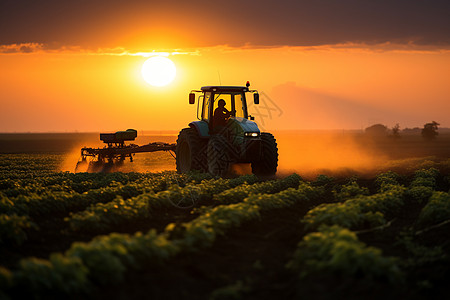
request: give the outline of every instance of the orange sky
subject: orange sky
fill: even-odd
[[[140,73],[140,67],[147,58],[142,56],[120,55],[112,51],[87,52],[78,50],[38,51],[27,54],[20,53],[0,55],[0,92],[2,104],[2,117],[0,121],[0,132],[40,131],[83,131],[116,130],[131,128],[142,130],[178,130],[196,118],[196,107],[188,105],[188,94],[191,89],[197,89],[204,85],[219,84],[219,74],[223,85],[242,85],[249,79],[253,87],[263,93],[263,102],[258,111],[251,111],[267,129],[360,129],[377,122],[392,126],[399,122],[402,127],[420,127],[426,122],[435,120],[450,128],[450,106],[450,52],[443,50],[425,50],[409,49],[395,50],[395,46],[340,45],[342,46],[252,48],[223,46],[188,49],[181,54],[170,55],[177,68],[177,78],[166,87],[152,87],[143,80]],[[273,109],[273,116],[267,116],[267,105]]]
[[[0,132],[24,132],[111,131],[133,128],[140,130],[179,130],[196,118],[196,107],[188,105],[188,93],[205,85],[244,85],[248,79],[261,93],[261,106],[249,108],[259,125],[266,129],[361,129],[378,122],[390,127],[398,123],[402,127],[420,127],[434,119],[444,127],[450,127],[450,20],[447,14],[450,2],[438,0],[431,3],[420,0],[379,1],[329,0],[279,2],[274,0],[229,1],[225,3],[202,0],[182,1],[177,0],[159,1],[148,0],[112,1],[56,1],[6,0],[0,2],[0,100],[1,107]],[[177,67],[177,77],[167,87],[152,87],[143,80],[140,69],[145,60],[157,52],[167,52]]]

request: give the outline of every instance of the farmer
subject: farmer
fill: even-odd
[[[220,127],[224,127],[226,124],[226,122],[230,116],[232,116],[235,111],[234,110],[230,112],[225,107],[226,103],[225,100],[221,99],[219,100],[218,101],[218,107],[214,110],[213,123],[216,130]]]

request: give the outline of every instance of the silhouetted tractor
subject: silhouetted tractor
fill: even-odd
[[[206,86],[189,94],[189,103],[194,105],[196,98],[196,93],[201,93],[198,98],[197,115],[198,120],[189,123],[189,127],[180,131],[176,144],[156,142],[141,146],[133,144],[125,144],[125,141],[134,141],[137,136],[137,131],[132,129],[110,133],[100,133],[100,139],[107,145],[102,148],[95,148],[85,147],[81,149],[81,158],[77,164],[75,171],[86,171],[90,172],[113,171],[115,166],[121,165],[127,157],[132,161],[135,153],[162,151],[169,151],[176,159],[176,168],[179,173],[185,173],[195,170],[203,172],[208,172],[215,176],[224,176],[229,173],[230,166],[235,163],[250,163],[253,173],[259,176],[270,177],[276,174],[278,163],[278,152],[276,140],[271,133],[261,133],[257,125],[248,114],[246,98],[246,94],[252,93],[254,104],[259,104],[259,93],[255,90],[249,90],[249,83],[245,86]]]
[[[196,93],[202,93],[198,96],[197,115],[198,121],[189,122],[189,128],[182,129],[178,136],[176,148],[176,163],[177,171],[181,173],[197,170],[219,176],[225,176],[229,171],[231,163],[250,163],[254,175],[270,177],[276,174],[278,163],[278,152],[276,140],[272,134],[260,131],[252,116],[249,116],[247,107],[246,94],[252,93],[254,104],[259,104],[259,93],[255,90],[249,90],[249,81],[245,86],[206,86],[198,90],[193,90],[189,96],[189,103],[194,105],[196,98]],[[225,103],[224,107],[220,108],[220,102]]]

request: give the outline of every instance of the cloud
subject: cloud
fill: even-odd
[[[378,43],[358,43],[352,42],[333,44],[329,44],[313,46],[294,46],[284,45],[262,46],[247,44],[243,46],[220,45],[212,47],[203,47],[195,50],[200,53],[209,52],[225,52],[223,53],[236,52],[266,50],[270,50],[275,49],[279,50],[303,52],[326,52],[365,53],[383,53],[387,52],[400,53],[414,53],[421,54],[446,53],[450,51],[450,45],[446,46],[442,45],[423,45],[410,41],[403,43],[394,43],[390,42]]]
[[[140,44],[159,44],[171,47],[207,47],[225,44],[233,46],[256,45],[260,47],[267,46],[312,46],[354,43],[380,44],[387,42],[405,44],[411,41],[419,45],[437,45],[443,47],[450,45],[450,19],[448,15],[450,8],[450,1],[446,0],[425,1],[421,0],[339,0],[302,0],[294,1],[258,0],[220,2],[207,0],[175,1],[112,1],[108,0],[88,1],[65,1],[55,0],[39,1],[25,0],[17,1],[0,1],[0,44],[9,44],[29,42],[47,44],[55,41],[67,45],[78,45],[98,47],[114,47],[119,46],[130,47],[121,42]]]
[[[26,53],[31,53],[41,51],[44,49],[44,45],[39,43],[24,43],[22,44],[21,44],[0,45],[0,53],[3,54],[7,54]]]
[[[191,55],[199,56],[210,53],[231,53],[253,51],[282,50],[288,52],[299,52],[330,53],[334,52],[343,53],[383,53],[387,52],[396,53],[423,54],[427,54],[450,53],[450,46],[446,47],[430,45],[420,45],[410,42],[406,44],[391,43],[386,43],[375,44],[357,43],[350,43],[330,45],[310,46],[259,46],[247,44],[241,47],[226,45],[222,45],[210,47],[179,49],[161,49],[157,50],[139,49],[127,49],[123,47],[107,48],[86,48],[79,46],[63,46],[55,44],[50,45],[41,43],[24,43],[18,44],[0,45],[0,55],[23,54],[21,55],[36,54],[92,55],[101,56],[126,56],[147,57],[156,56]]]
[[[0,54],[27,54],[36,53],[59,54],[77,54],[107,56],[139,56],[144,57],[159,56],[182,55],[199,55],[199,50],[183,51],[179,49],[163,51],[157,51],[153,50],[149,51],[134,51],[130,49],[128,50],[122,47],[110,48],[96,48],[98,49],[85,48],[78,46],[61,46],[49,45],[41,43],[23,43],[19,44],[0,45]]]

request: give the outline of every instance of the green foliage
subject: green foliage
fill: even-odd
[[[384,173],[382,173],[378,175],[375,179],[375,183],[378,187],[379,191],[382,192],[389,188],[390,186],[399,184],[399,175],[394,172],[390,171]]]
[[[87,173],[67,175],[61,172],[61,176],[55,178],[49,177],[45,177],[35,181],[33,187],[26,182],[18,182],[18,189],[2,191],[2,195],[6,193],[8,197],[1,196],[0,203],[0,212],[11,214],[39,216],[43,216],[51,214],[68,212],[83,209],[90,205],[98,203],[105,203],[114,200],[118,194],[125,199],[137,196],[142,193],[163,191],[174,182],[183,179],[185,180],[184,176],[179,176],[172,174],[148,174],[145,176],[136,176],[132,173],[112,176],[99,176],[95,177]],[[93,179],[87,186],[96,187],[82,193],[75,191],[79,189],[73,186],[86,183],[83,178]],[[136,177],[136,182],[126,184],[130,179]]]
[[[210,300],[234,300],[245,299],[244,294],[249,291],[249,288],[241,281],[237,281],[236,283],[217,289],[212,292],[209,297]]]
[[[58,253],[51,255],[49,260],[34,258],[30,258],[20,261],[20,269],[17,274],[17,281],[19,286],[26,287],[32,293],[55,291],[68,294],[74,292],[86,291],[88,287],[88,270],[84,265],[80,259],[73,257],[66,257]]]
[[[264,210],[268,210],[288,207],[293,205],[298,202],[305,201],[309,201],[316,198],[320,197],[323,193],[323,188],[313,187],[308,183],[301,182],[297,189],[291,188],[287,189],[275,194],[261,194],[251,195],[242,202],[252,205],[256,205],[260,207]]]
[[[430,168],[428,169],[424,169],[418,170],[415,172],[415,176],[413,181],[412,181],[410,185],[411,187],[418,186],[429,187],[434,189],[436,186],[436,180],[439,175],[439,171],[435,168]]]
[[[88,243],[75,242],[64,255],[58,254],[51,255],[49,260],[30,258],[21,261],[18,273],[17,285],[29,288],[31,292],[49,290],[56,290],[64,293],[79,292],[87,290],[92,282],[98,284],[107,284],[119,282],[123,279],[124,272],[129,268],[137,269],[149,264],[161,263],[178,252],[178,248],[161,235],[157,235],[155,231],[151,230],[145,235],[139,232],[132,236],[125,234],[114,233],[108,236],[100,236]]]
[[[326,186],[332,183],[335,179],[332,177],[325,175],[318,175],[316,179],[312,184],[315,186]]]
[[[447,219],[450,214],[448,193],[436,192],[442,189],[443,165],[430,158],[414,163],[424,167],[416,172],[407,189],[398,183],[406,183],[408,178],[389,172],[378,175],[375,182],[378,191],[370,195],[368,189],[358,185],[355,178],[350,178],[347,184],[337,185],[335,178],[321,175],[312,183],[305,182],[296,174],[278,180],[262,181],[252,174],[231,179],[215,179],[204,173],[177,174],[173,172],[151,173],[72,174],[65,172],[56,173],[39,165],[46,162],[44,156],[18,157],[19,162],[10,164],[0,154],[0,238],[7,253],[23,242],[35,223],[55,215],[58,221],[65,217],[69,228],[94,238],[87,243],[74,242],[65,253],[53,254],[47,259],[26,258],[10,271],[0,266],[0,290],[7,293],[18,291],[37,298],[56,293],[62,297],[88,292],[92,286],[105,286],[122,282],[129,270],[159,270],[154,268],[191,252],[205,251],[233,229],[244,228],[249,222],[268,217],[266,212],[293,210],[301,216],[304,209],[311,208],[302,221],[307,229],[317,231],[308,233],[298,245],[289,267],[303,279],[312,276],[335,276],[357,280],[401,282],[402,278],[398,265],[406,269],[430,265],[447,259],[444,247],[429,247],[416,241],[412,235],[401,238],[400,243],[410,255],[401,261],[382,256],[380,250],[364,245],[350,229],[364,229],[386,224],[386,215],[392,216],[408,208],[408,199],[423,203],[430,199],[420,215],[418,225],[422,227],[432,226]],[[149,220],[156,216],[164,219],[162,225],[170,224],[161,232],[152,229],[146,233],[125,234],[111,233],[116,230],[124,230],[122,226]],[[245,297],[249,287],[240,280],[232,284],[226,283],[210,295],[212,299],[237,299]],[[257,257],[252,271],[267,271],[269,265]],[[63,228],[62,234],[66,239],[82,235]],[[172,208],[182,208],[185,213],[171,215]],[[94,237],[97,230],[109,234]],[[298,234],[302,233],[303,226],[298,225]],[[326,203],[314,207],[319,200]],[[333,193],[335,199],[329,196],[325,191]]]
[[[283,179],[250,184],[244,184],[231,189],[228,189],[214,196],[214,200],[223,203],[236,203],[241,201],[247,197],[252,194],[272,194],[277,193],[284,190],[288,188],[294,188],[298,187],[301,180],[301,177],[296,174],[293,174]]]
[[[310,230],[317,229],[321,224],[332,225],[337,225],[348,228],[359,228],[365,226],[371,227],[385,224],[384,213],[397,210],[401,208],[404,200],[405,188],[398,185],[383,185],[385,191],[368,196],[361,195],[341,203],[336,203],[322,204],[314,208],[307,213],[302,222],[306,223],[306,228]]]
[[[350,182],[344,185],[340,186],[340,188],[335,187],[332,192],[336,201],[341,201],[352,198],[359,195],[367,195],[369,194],[369,190],[367,188],[359,186],[356,181],[350,181]]]
[[[126,270],[130,268],[138,268],[145,264],[163,262],[181,251],[194,251],[198,249],[211,246],[218,235],[224,235],[228,229],[241,226],[244,222],[260,218],[260,211],[281,207],[287,207],[293,205],[296,200],[307,200],[307,195],[314,195],[316,190],[307,184],[303,184],[297,189],[289,189],[268,197],[254,196],[247,198],[241,203],[214,207],[190,222],[182,225],[182,232],[171,241],[167,240],[166,236],[171,236],[172,231],[176,230],[176,226],[172,225],[168,226],[164,233],[159,235],[153,230],[144,235],[139,233],[132,236],[124,234],[113,234],[98,237],[88,243],[74,243],[62,258],[70,262],[74,259],[78,259],[88,270],[88,278],[96,283],[107,284],[121,281]],[[55,261],[37,260],[32,259],[22,261],[21,266],[22,282],[27,282],[37,289],[43,286],[47,288],[57,286],[59,281],[45,273],[54,268]],[[43,283],[35,279],[35,274],[42,274]]]
[[[440,246],[430,247],[425,246],[420,244],[414,240],[414,235],[409,232],[405,232],[400,235],[398,239],[398,243],[404,246],[407,251],[409,252],[410,256],[403,260],[403,264],[407,267],[422,267],[428,264],[437,262],[438,261],[442,261],[448,257]]]
[[[414,186],[409,188],[407,192],[407,196],[417,202],[422,203],[426,202],[430,198],[433,193],[433,188],[425,186]]]
[[[159,209],[171,207],[188,208],[195,206],[199,203],[210,199],[215,195],[223,191],[240,184],[245,184],[249,181],[257,180],[255,176],[244,176],[240,178],[228,180],[226,179],[216,179],[202,180],[200,183],[190,182],[181,187],[176,184],[170,185],[166,190],[156,193],[144,193],[126,200],[118,196],[112,201],[105,203],[98,203],[89,207],[85,210],[71,215],[66,219],[70,224],[71,230],[80,230],[89,231],[94,230],[101,231],[110,230],[116,226],[139,219],[145,218],[154,213]]]
[[[0,214],[0,244],[7,243],[13,243],[19,245],[23,243],[27,238],[26,229],[32,228],[36,228],[36,225],[27,218],[29,217],[23,216]]]
[[[243,203],[238,203],[240,204],[221,205],[214,208],[190,222],[183,225],[184,232],[184,236],[180,241],[185,249],[195,250],[206,247],[210,247],[213,243],[218,235],[223,235],[228,229],[239,226],[244,222],[256,219],[260,217],[258,206],[253,206]],[[173,228],[169,227],[169,232]]]
[[[218,235],[223,235],[231,228],[238,227],[245,222],[260,218],[260,212],[275,209],[289,207],[300,201],[309,201],[313,198],[321,194],[321,189],[312,187],[311,185],[302,182],[297,189],[291,188],[275,194],[261,194],[251,195],[238,204],[220,205],[210,209],[205,209],[200,216],[188,223],[182,224],[181,227],[171,223],[166,229],[166,233],[173,238],[177,239],[184,249],[198,250],[198,249],[211,246]]]
[[[119,282],[123,279],[123,275],[126,269],[120,258],[126,259],[127,249],[121,245],[114,244],[112,245],[99,239],[88,244],[78,243],[73,244],[70,250],[68,251],[69,257],[78,257],[85,264],[89,271],[89,275],[92,280],[101,284],[114,283]]]
[[[428,169],[421,169],[416,171],[413,179],[407,192],[407,196],[408,196],[415,201],[421,203],[427,202],[433,193],[437,185],[436,181],[440,171],[435,168],[430,168]]]
[[[358,240],[356,234],[344,228],[337,226],[321,226],[318,232],[308,233],[298,245],[292,260],[288,263],[287,267],[292,270],[298,273],[299,277],[303,278],[316,275],[329,274],[336,276],[343,276],[365,280],[386,280],[392,283],[396,283],[401,282],[403,276],[394,258],[384,257],[379,249],[368,247],[363,243]]]
[[[112,201],[104,204],[100,203],[89,207],[85,210],[74,214],[71,213],[70,217],[65,219],[65,220],[70,222],[70,227],[72,230],[99,231],[110,229],[112,227],[120,224],[129,220],[134,220],[140,218],[147,217],[150,211],[149,204],[151,195],[144,194],[135,198],[124,200],[122,197],[118,196]],[[153,197],[152,200],[156,200],[155,205],[158,198]]]
[[[419,216],[417,224],[422,227],[431,225],[439,223],[443,221],[450,220],[450,197],[449,193],[441,192],[433,192],[433,193],[426,206],[422,210]]]
[[[51,176],[59,166],[63,159],[61,155],[51,154],[0,154],[0,179],[8,178],[12,180],[21,179],[31,179],[37,177]]]

